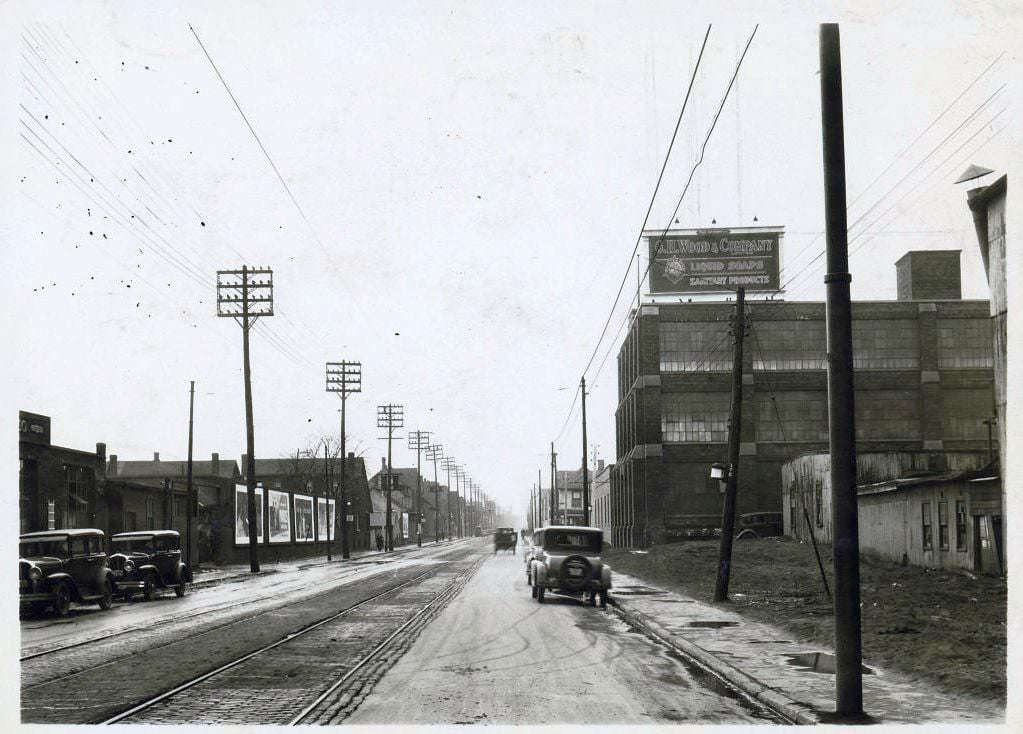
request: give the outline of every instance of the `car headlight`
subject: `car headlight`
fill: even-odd
[[[135,568],[135,564],[130,560],[126,560],[122,569],[126,572],[132,572]]]
[[[40,568],[33,566],[29,572],[29,578],[33,581],[38,581],[42,576],[42,572]]]

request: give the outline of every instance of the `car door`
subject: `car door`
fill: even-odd
[[[171,585],[176,581],[178,562],[180,555],[176,539],[172,537],[162,536],[154,538],[154,549],[153,562],[157,569],[164,584]]]
[[[98,585],[97,580],[98,570],[101,566],[96,556],[92,553],[91,542],[91,536],[81,535],[70,537],[71,554],[67,565],[68,571],[78,589],[80,596],[93,596],[97,594]]]

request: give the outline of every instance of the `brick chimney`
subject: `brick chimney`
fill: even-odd
[[[212,455],[212,475],[219,475],[219,454],[215,452]]]
[[[109,465],[108,472],[109,476],[116,476],[118,472],[118,459],[117,455],[111,454],[109,460]]]
[[[153,462],[158,462],[160,461],[160,457],[159,452],[154,452]]]
[[[355,458],[355,453],[353,452],[348,452],[348,458],[354,460]]]
[[[929,251],[909,251],[896,262],[897,278],[897,297],[898,301],[961,300],[961,289],[960,250],[931,250]]]

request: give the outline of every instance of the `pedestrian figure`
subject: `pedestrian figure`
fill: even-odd
[[[376,545],[378,551],[382,551],[384,545],[383,536],[380,534],[376,534]]]

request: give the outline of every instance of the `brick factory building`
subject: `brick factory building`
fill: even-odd
[[[618,406],[616,410],[616,456],[610,489],[611,541],[618,546],[645,546],[721,525],[722,496],[718,481],[709,479],[711,463],[726,462],[733,344],[730,332],[735,304],[729,300],[648,304],[632,314],[629,330],[618,355]],[[959,251],[911,251],[897,262],[898,300],[853,303],[857,452],[924,451],[990,451],[988,425],[994,410],[991,327],[988,301],[960,299]],[[799,455],[828,449],[825,303],[748,299],[743,367],[738,512],[782,511],[781,464]]]

